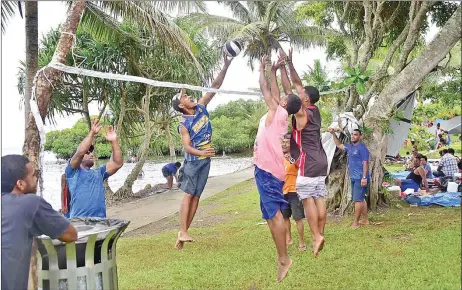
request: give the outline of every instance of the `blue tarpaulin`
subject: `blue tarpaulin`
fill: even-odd
[[[415,196],[411,195],[404,198],[405,201],[411,204],[416,204],[420,206],[439,205],[445,207],[457,207],[461,206],[461,192],[446,192],[444,193],[438,193],[434,195],[422,196],[423,197]]]
[[[411,195],[404,198],[405,201],[411,204],[416,204],[420,206],[428,206],[434,204],[446,207],[457,207],[461,206],[461,192],[446,192],[444,193],[438,193],[434,195],[422,196],[423,197]],[[409,172],[407,171],[402,171],[398,172],[394,172],[390,175],[395,179],[405,179]]]

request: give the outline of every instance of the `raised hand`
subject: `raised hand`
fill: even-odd
[[[108,126],[106,129],[106,136],[105,136],[107,141],[112,142],[117,140],[117,135],[113,127],[114,126]]]
[[[329,127],[328,129],[329,133],[334,134],[335,132],[335,130],[333,128]]]
[[[291,62],[292,62],[292,60],[293,48],[290,48],[289,51],[288,61]]]
[[[98,120],[93,120],[91,123],[91,127],[90,132],[94,134],[94,135],[98,134],[101,129],[101,127]]]
[[[268,57],[267,55],[263,55],[260,60],[261,61],[260,66],[260,70],[263,71],[265,70],[266,62],[267,64]]]
[[[223,55],[224,63],[225,66],[229,66],[231,63],[233,59],[234,58],[229,57],[224,51]]]

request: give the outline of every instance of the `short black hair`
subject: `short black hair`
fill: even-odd
[[[27,174],[27,170],[26,165],[30,162],[28,158],[22,155],[6,155],[1,158],[1,193],[8,193],[12,192],[15,186],[17,181],[24,178]]]
[[[414,157],[420,159],[424,158],[424,155],[419,153],[420,154],[418,154]]]
[[[362,131],[359,129],[354,129],[353,132],[359,132],[360,135],[362,135]]]
[[[179,107],[180,103],[180,99],[176,97],[172,101],[172,106],[175,111],[182,113],[184,113],[184,111]]]
[[[406,154],[407,155],[411,154],[407,151]]]
[[[440,126],[440,123],[437,123],[437,126]]]
[[[287,111],[289,115],[299,112],[302,105],[302,101],[301,100],[297,95],[293,94],[290,94],[286,97],[288,97],[287,104]]]
[[[455,150],[453,148],[449,148],[448,150],[448,154],[449,153],[453,155],[455,154]]]
[[[448,149],[443,149],[442,152],[444,156],[446,154],[449,153]]]
[[[291,137],[291,133],[286,133],[283,138],[286,139],[290,139]]]
[[[440,156],[443,156],[443,150],[440,150],[439,153]]]
[[[305,92],[308,96],[310,100],[311,104],[313,104],[313,105],[317,102],[318,102],[320,97],[318,89],[312,86],[305,86],[304,89]]]
[[[176,162],[175,165],[177,168],[181,167],[181,163],[180,162]]]
[[[421,154],[421,158],[425,160],[426,161],[428,161],[427,156]]]

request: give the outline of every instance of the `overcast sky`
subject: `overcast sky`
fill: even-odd
[[[2,155],[15,153],[21,154],[24,137],[24,112],[20,108],[20,96],[17,89],[17,75],[20,60],[25,60],[25,35],[24,20],[18,15],[12,18],[7,25],[6,33],[2,37],[2,56],[1,60],[2,78],[2,84],[1,88],[2,98],[1,108],[2,116]],[[252,71],[247,67],[245,59],[241,55],[234,60],[228,71],[222,87],[224,89],[244,91],[258,86],[258,70]],[[38,12],[39,40],[50,30],[62,23],[66,15],[66,9],[63,2],[41,1],[38,4]],[[302,51],[294,51],[295,66],[299,73],[306,70],[308,65],[312,65],[315,59],[319,59],[327,68],[329,75],[333,76],[335,71],[339,66],[338,62],[326,62],[324,49],[315,48]],[[83,116],[76,114],[68,117],[58,117],[56,126],[47,124],[47,131],[70,127]],[[209,106],[211,111],[219,105],[241,98],[241,96],[217,94]],[[230,17],[230,13],[215,2],[207,2],[209,13]],[[90,113],[97,114],[97,106],[93,104],[90,108]],[[435,30],[431,29],[430,35],[434,36]],[[283,44],[283,48],[287,50],[288,46]]]

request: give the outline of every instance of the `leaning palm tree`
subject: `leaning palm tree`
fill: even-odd
[[[314,62],[314,66],[309,66],[308,64],[308,69],[307,71],[303,73],[302,80],[309,84],[319,88],[320,91],[328,91],[330,88],[330,82],[327,74],[326,69],[321,63],[319,59],[315,59]]]
[[[306,48],[313,45],[319,45],[324,43],[324,38],[322,31],[318,28],[312,27],[302,21],[297,20],[295,9],[295,1],[286,2],[278,1],[264,2],[266,1],[248,1],[245,3],[237,2],[219,1],[232,11],[234,18],[230,18],[204,13],[193,13],[184,17],[190,20],[207,34],[217,40],[220,46],[228,39],[235,39],[241,41],[245,46],[244,55],[248,57],[249,65],[253,68],[253,61],[260,58],[264,53],[270,55],[272,50],[276,50],[281,48],[281,42],[290,42],[295,48]]]

